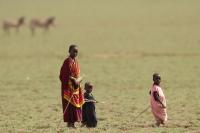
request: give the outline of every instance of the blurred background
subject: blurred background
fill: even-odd
[[[198,0],[170,0],[166,1],[152,0],[105,0],[97,1],[87,0],[81,1],[64,0],[0,0],[0,21],[1,25],[0,36],[0,132],[20,132],[27,133],[31,132],[44,133],[52,133],[56,132],[56,127],[59,121],[62,117],[59,74],[61,65],[68,54],[68,46],[76,43],[79,47],[79,54],[78,58],[81,66],[81,73],[86,75],[84,82],[91,81],[94,85],[94,95],[97,100],[106,102],[103,104],[97,104],[96,110],[99,122],[97,128],[90,130],[90,132],[100,133],[105,132],[174,132],[198,132],[200,123],[199,98],[200,50],[200,18],[199,14],[200,10]],[[167,106],[169,118],[168,124],[162,128],[152,128],[150,125],[155,122],[150,109],[134,121],[134,117],[149,105],[149,93],[152,83],[152,75],[155,71],[162,75],[162,85],[167,101]],[[74,129],[68,129],[63,122],[61,132],[89,132],[88,129],[82,128]],[[53,20],[49,22],[49,18],[53,18]]]

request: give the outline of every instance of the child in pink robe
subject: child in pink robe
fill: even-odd
[[[157,73],[153,74],[153,79],[154,83],[150,91],[151,99],[150,97],[151,105],[151,109],[156,121],[156,126],[158,126],[159,128],[160,124],[163,124],[164,125],[167,120],[166,104],[166,100],[163,92],[160,86],[161,78],[162,77],[158,74]]]

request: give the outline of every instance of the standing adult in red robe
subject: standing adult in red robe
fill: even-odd
[[[70,127],[75,127],[75,122],[81,122],[82,118],[82,112],[81,107],[84,103],[84,98],[82,90],[80,86],[80,82],[76,79],[78,79],[80,75],[80,70],[78,62],[76,58],[78,54],[78,47],[75,45],[70,45],[69,50],[69,55],[65,60],[61,68],[60,72],[61,90],[62,103],[63,111],[64,115],[63,113],[64,122],[67,122],[67,126]]]

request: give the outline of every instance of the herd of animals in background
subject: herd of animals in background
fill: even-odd
[[[45,19],[42,19],[34,18],[30,20],[28,25],[32,35],[36,34],[35,33],[35,30],[38,28],[44,29],[44,31],[48,31],[50,27],[50,26],[54,26],[55,25],[54,20],[55,22],[55,17],[49,17]],[[20,17],[20,18],[13,20],[4,20],[2,24],[3,24],[2,26],[3,30],[7,33],[11,33],[10,32],[11,29],[15,29],[17,33],[18,31],[19,33],[19,29],[24,25],[25,25],[25,17]]]
[[[14,21],[12,20],[13,21],[9,20],[4,20],[3,23],[3,29],[5,32],[9,32],[11,30],[9,29],[15,28],[18,33],[20,27],[24,24],[25,18],[23,17],[19,17],[21,18],[17,18],[19,19]]]
[[[30,26],[29,24],[30,28],[30,29],[33,35],[35,33],[35,29],[38,27],[39,28],[44,28],[45,31],[49,31],[48,30],[51,25],[55,25],[54,24],[55,17],[51,17],[47,18],[44,20],[37,19],[35,18],[30,21]]]

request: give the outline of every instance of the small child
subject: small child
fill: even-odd
[[[92,92],[93,88],[93,86],[90,82],[86,82],[85,85],[85,89],[84,87],[85,91],[84,96],[85,102],[82,107],[82,127],[86,125],[86,127],[95,127],[97,126],[97,122],[95,108],[95,103],[97,102],[94,98],[91,92]]]
[[[150,97],[151,102],[151,106],[152,112],[155,118],[156,122],[156,126],[159,127],[161,123],[162,124],[164,125],[167,120],[166,104],[166,100],[163,92],[160,86],[161,78],[161,77],[158,73],[154,73],[156,74],[153,74],[153,80],[154,82],[152,87],[150,91],[151,99]]]

